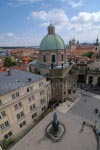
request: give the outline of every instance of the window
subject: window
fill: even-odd
[[[26,126],[26,121],[23,121],[23,122],[19,124],[20,128],[22,128],[25,124]]]
[[[27,92],[29,92],[29,88],[27,88]]]
[[[1,130],[2,130],[9,126],[9,122],[7,121],[4,122],[4,123],[0,125]]]
[[[11,130],[9,133],[8,131],[8,135],[11,136],[12,134]]]
[[[0,99],[0,106],[2,106],[2,101]]]
[[[44,94],[44,90],[42,90],[41,92],[40,90],[40,95],[43,95]]]
[[[1,113],[2,117],[5,117],[6,115],[5,111],[2,111]]]
[[[17,114],[17,118],[18,120],[24,117],[24,112],[23,111]]]
[[[35,104],[34,104],[30,106],[30,111],[32,111],[36,108]]]
[[[51,61],[54,62],[55,62],[55,55],[52,55],[51,57]]]
[[[15,94],[12,94],[12,99],[16,99],[16,98]]]
[[[8,135],[7,134],[3,136],[5,137],[3,138],[8,139]]]
[[[62,61],[64,61],[64,54],[62,54]]]
[[[19,92],[17,92],[16,95],[16,97],[19,97]]]
[[[11,135],[12,137],[12,131],[8,132],[5,136],[4,134],[4,139],[8,139]]]
[[[18,104],[20,108],[22,105],[22,103],[20,102]]]
[[[34,119],[37,115],[37,113],[35,113],[32,115],[32,119]]]
[[[34,95],[32,95],[32,96],[28,98],[29,102],[33,101],[34,99]]]
[[[17,98],[18,96],[19,98],[19,92],[15,92],[17,93],[12,94],[12,98],[13,100]]]
[[[5,127],[4,124],[1,124],[0,127],[2,131]]]
[[[27,88],[27,92],[29,92],[33,90],[33,87],[31,86]]]
[[[71,94],[71,90],[69,88],[68,93]]]
[[[46,107],[45,105],[43,108],[42,106],[42,111],[45,111]]]
[[[72,75],[72,70],[71,71],[70,69],[69,74]]]
[[[16,105],[18,104],[14,105],[16,111],[18,109],[18,105]]]
[[[7,121],[4,123],[6,127],[9,126],[9,122]]]
[[[39,81],[39,86],[40,88],[43,84],[42,80],[40,83]]]
[[[16,110],[20,108],[21,106],[22,108],[22,103],[20,102],[14,105],[15,109]]]
[[[32,85],[31,87],[30,85],[30,91],[34,90],[33,89]]]
[[[41,98],[40,102],[42,103],[40,104],[44,104],[45,102],[45,98]]]
[[[43,55],[43,62],[46,62],[46,57],[47,56]]]

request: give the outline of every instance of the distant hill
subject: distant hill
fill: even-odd
[[[10,47],[5,47],[7,46],[3,47],[0,47],[0,49],[9,49],[10,51],[10,49],[23,48],[39,48],[39,46],[20,46],[14,47],[16,46]]]

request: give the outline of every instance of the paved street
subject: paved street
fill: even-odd
[[[67,109],[67,111],[61,111],[61,107],[60,105],[60,109],[56,109],[54,112],[56,111],[58,116],[58,119],[65,125],[66,131],[61,141],[56,143],[52,142],[51,140],[46,137],[45,132],[45,128],[47,125],[52,119],[52,117],[53,113],[51,113],[46,117],[35,127],[22,139],[10,150],[51,150],[51,149],[54,150],[96,150],[97,142],[94,134],[91,128],[86,126],[85,126],[83,131],[81,132],[80,132],[82,125],[82,121],[86,119],[87,121],[88,119],[93,122],[97,119],[99,124],[99,118],[93,113],[94,108],[98,106],[98,109],[100,109],[100,100],[96,98],[95,97],[94,95],[90,94],[88,94],[88,96],[84,96],[74,104],[73,105],[70,110],[62,104],[62,109]],[[86,102],[84,102],[85,97],[86,97]]]
[[[85,126],[83,132],[80,133],[81,126],[81,122],[79,117],[69,114],[68,115],[62,114],[64,113],[57,112],[58,116],[58,119],[65,124],[66,130],[66,132],[61,141],[56,143],[53,142],[45,136],[45,128],[49,121],[51,121],[52,117],[52,113],[51,113],[44,119],[34,128],[22,139],[14,146],[11,150],[46,150],[66,150],[95,150],[97,144],[95,136],[91,129],[91,128]]]
[[[83,121],[84,120],[87,120],[93,123],[95,122],[96,119],[98,125],[100,126],[100,120],[99,113],[97,114],[94,113],[94,109],[97,108],[100,112],[100,95],[97,95],[87,92],[87,95],[85,91],[82,91],[83,96],[81,98],[74,106],[75,107],[73,107],[68,111],[71,113],[81,117]]]

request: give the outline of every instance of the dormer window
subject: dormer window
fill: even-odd
[[[17,80],[15,81],[18,83],[21,81]]]

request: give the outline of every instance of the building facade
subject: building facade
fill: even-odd
[[[11,70],[11,72],[10,73],[4,72],[0,74],[0,141],[4,141],[10,138],[14,138],[14,139],[18,138],[26,133],[27,130],[29,130],[29,128],[33,126],[37,118],[45,111],[48,106],[49,101],[52,99],[51,94],[51,86],[50,81],[47,81],[45,77],[40,75],[36,75],[28,72],[15,70]]]
[[[59,35],[55,33],[55,28],[51,23],[48,27],[48,32],[46,36],[41,40],[40,47],[39,56],[39,60],[35,61],[29,65],[29,71],[30,71],[37,74],[41,74],[47,77],[47,79],[51,81],[52,103],[53,102],[61,102],[66,101],[70,94],[75,94],[76,88],[76,76],[74,68],[75,64],[70,63],[66,61],[66,48],[63,40]]]

